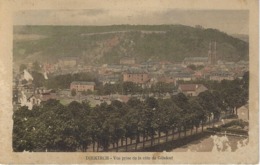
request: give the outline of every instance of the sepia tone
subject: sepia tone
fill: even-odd
[[[140,3],[147,7],[145,11],[133,6],[123,11],[124,5],[138,3],[113,1],[116,7],[97,5],[88,1],[95,8],[52,8],[58,4],[45,4],[53,7],[34,10],[25,7],[40,4],[44,2],[28,1],[22,9],[13,7],[13,11],[8,10],[8,2],[3,7],[4,14],[12,13],[12,17],[7,18],[11,27],[7,34],[13,37],[5,41],[11,45],[12,50],[7,63],[11,74],[3,82],[10,83],[11,93],[5,97],[9,104],[3,104],[3,108],[10,110],[8,114],[11,125],[0,130],[6,130],[2,141],[8,141],[2,151],[6,157],[2,161],[8,163],[36,162],[69,163],[235,163],[255,162],[258,144],[257,118],[258,114],[258,94],[251,91],[258,88],[258,76],[256,59],[257,55],[257,37],[258,31],[254,29],[252,21],[256,17],[251,13],[258,10],[247,1],[233,1],[229,4],[238,4],[237,8],[232,10],[214,1],[208,4],[217,4],[215,9],[210,6],[185,8],[186,3],[179,2],[179,7],[168,8],[164,5],[173,3],[165,0],[158,7],[148,8],[159,2]],[[200,156],[206,156],[211,159],[201,160]],[[198,4],[207,4],[208,1],[199,1]],[[190,160],[183,159],[189,154]],[[11,50],[7,45],[5,51]],[[67,158],[74,158],[73,162]],[[50,161],[45,157],[50,156]],[[4,29],[6,25],[1,24]]]

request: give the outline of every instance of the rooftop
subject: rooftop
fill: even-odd
[[[186,61],[206,61],[204,62],[208,61],[208,57],[187,57],[183,60]]]
[[[95,82],[79,81],[74,81],[70,84],[75,85],[95,85]]]
[[[132,74],[147,74],[147,72],[143,70],[131,69],[132,70],[127,70],[123,73]]]
[[[201,86],[205,86],[201,84],[180,84],[179,87],[182,91],[194,91],[200,87]]]

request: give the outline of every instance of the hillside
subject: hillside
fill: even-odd
[[[114,25],[112,26],[14,26],[14,60],[34,60],[38,59],[45,60],[56,60],[61,57],[66,56],[76,56],[81,57],[82,61],[86,63],[118,63],[120,58],[127,56],[135,57],[139,61],[145,61],[149,59],[158,60],[177,61],[181,61],[186,57],[203,56],[207,56],[209,41],[217,41],[217,52],[219,59],[229,61],[248,60],[248,43],[239,39],[233,37],[214,29],[208,29],[198,28],[180,25]]]
[[[240,34],[231,34],[232,37],[237,38],[246,42],[249,42],[249,36],[248,35]]]

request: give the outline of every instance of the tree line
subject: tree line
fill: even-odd
[[[147,97],[144,102],[132,97],[126,104],[117,100],[112,101],[111,104],[103,103],[91,108],[88,102],[84,102],[80,103],[75,101],[66,106],[61,104],[58,100],[49,100],[43,103],[39,106],[34,106],[32,110],[28,110],[25,106],[14,112],[13,117],[14,122],[13,133],[13,150],[17,152],[26,151],[60,151],[67,152],[80,151],[85,152],[91,145],[94,151],[98,151],[100,147],[104,151],[108,151],[110,144],[118,149],[119,142],[124,140],[128,145],[128,139],[136,141],[136,145],[142,141],[144,147],[145,138],[151,138],[151,147],[154,143],[155,134],[161,136],[161,133],[168,135],[169,131],[175,130],[180,133],[187,130],[196,131],[199,127],[203,127],[208,120],[219,120],[222,113],[229,113],[236,114],[239,107],[247,103],[248,99],[248,74],[246,74],[242,80],[227,81],[225,84],[218,83],[222,86],[221,90],[215,90],[211,89],[201,93],[195,97],[188,97],[182,93],[176,95],[172,95],[170,99],[156,99],[152,97]]]

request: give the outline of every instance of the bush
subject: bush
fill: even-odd
[[[238,115],[234,114],[230,114],[226,116],[221,119],[233,119],[238,118]]]
[[[248,122],[246,122],[240,119],[241,120],[236,120],[232,121],[229,123],[225,124],[221,127],[226,128],[236,125],[239,126],[243,129],[245,126],[248,126]]]

